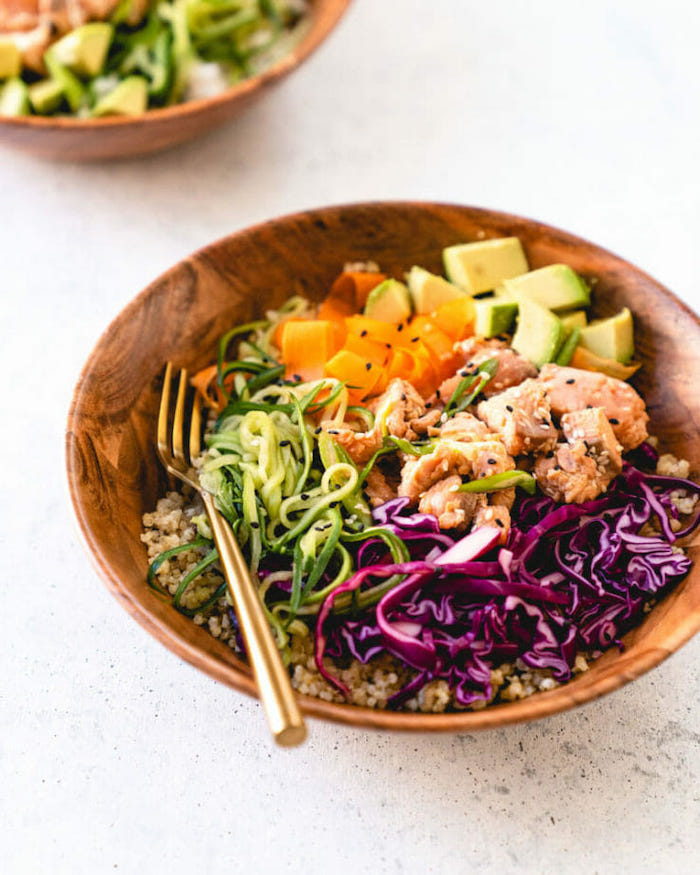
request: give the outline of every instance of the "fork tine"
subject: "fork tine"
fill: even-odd
[[[191,412],[191,417],[189,441],[189,457],[190,463],[200,455],[201,449],[202,400],[199,392],[196,391]]]
[[[159,409],[157,431],[157,445],[159,454],[164,465],[167,467],[167,459],[170,453],[168,427],[172,371],[172,362],[167,362],[165,369],[163,380],[164,380]]]
[[[183,438],[184,434],[185,408],[187,388],[187,373],[186,369],[181,369],[180,373],[176,403],[173,421],[172,436],[173,456],[178,463],[183,466],[187,465]]]

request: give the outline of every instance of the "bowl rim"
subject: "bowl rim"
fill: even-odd
[[[154,121],[166,122],[176,118],[194,117],[213,108],[222,106],[272,84],[299,66],[328,38],[354,0],[313,0],[313,6],[306,32],[302,36],[298,44],[271,65],[255,75],[246,78],[215,95],[147,110],[143,114],[135,116],[108,116],[97,118],[80,118],[69,116],[52,117],[33,115],[0,117],[0,126],[44,130],[86,131],[91,130],[118,129]]]
[[[657,291],[678,307],[700,328],[700,317],[679,297],[644,271],[608,250],[588,240],[538,220],[489,208],[439,201],[397,199],[349,202],[300,210],[256,223],[222,236],[192,252],[164,271],[126,304],[102,332],[80,371],[68,413],[65,436],[66,476],[80,538],[101,580],[138,623],[175,654],[216,680],[252,697],[258,697],[249,665],[234,656],[233,663],[223,662],[182,636],[168,624],[160,621],[128,593],[101,553],[99,544],[83,511],[83,502],[71,437],[80,414],[80,403],[93,362],[106,338],[125,320],[186,261],[204,256],[233,238],[254,235],[281,223],[294,223],[304,219],[325,219],[349,209],[387,208],[467,211],[476,217],[481,215],[511,224],[526,224],[543,233],[551,232],[562,242],[591,248],[654,285]],[[576,689],[575,678],[551,691],[542,691],[518,701],[489,706],[481,710],[434,713],[395,711],[329,702],[307,695],[297,694],[301,709],[306,715],[361,729],[410,732],[466,732],[527,722],[563,712],[595,700],[628,684],[668,658],[700,630],[700,609],[685,615],[660,646],[649,648],[623,659],[617,670],[598,679],[595,687]]]

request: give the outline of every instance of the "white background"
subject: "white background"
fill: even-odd
[[[335,34],[306,65],[229,127],[175,151],[142,160],[90,166],[56,165],[6,151],[0,153],[0,254],[3,456],[0,732],[0,871],[14,873],[370,872],[375,873],[691,873],[700,850],[699,756],[700,637],[639,682],[588,707],[532,725],[457,737],[383,736],[312,722],[309,743],[299,751],[273,749],[258,704],[218,685],[166,651],[127,616],[99,582],[77,539],[63,474],[63,431],[73,384],[100,331],[144,285],[191,250],[248,224],[301,208],[361,199],[436,199],[493,207],[541,219],[598,242],[636,263],[699,309],[700,151],[699,7],[689,2],[530,0],[358,0]]]

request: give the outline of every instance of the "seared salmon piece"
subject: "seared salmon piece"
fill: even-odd
[[[39,0],[0,0],[0,33],[8,33],[33,30],[39,23]]]
[[[487,498],[485,494],[466,493],[456,491],[462,481],[460,476],[455,474],[445,478],[436,483],[425,492],[419,503],[419,512],[436,516],[441,529],[454,529],[461,532],[466,530],[472,522],[477,511],[486,506]]]
[[[488,427],[473,415],[467,412],[459,412],[438,428],[430,429],[431,436],[466,442],[485,440],[490,434]]]
[[[383,434],[388,434],[408,440],[415,440],[418,435],[411,427],[411,422],[419,420],[426,412],[426,405],[423,399],[410,382],[395,377],[389,384],[385,392],[374,401],[372,405],[375,416],[375,428],[379,428]]]
[[[535,464],[534,473],[538,484],[543,493],[558,502],[571,503],[579,503],[591,500],[597,497],[601,490],[598,481],[598,470],[595,461],[589,454],[581,440],[572,445],[568,443],[558,444],[554,452],[538,458]]]
[[[561,418],[561,427],[565,437],[571,445],[581,440],[595,460],[602,474],[610,474],[611,479],[622,471],[621,448],[602,407],[585,409],[566,414]]]
[[[536,461],[534,473],[540,487],[545,494],[557,501],[569,503],[592,500],[607,490],[610,483],[622,470],[621,448],[605,415],[603,408],[592,408],[573,412],[562,416],[561,426],[568,443],[558,445],[554,453],[547,457],[541,457]]]
[[[600,373],[546,363],[541,369],[539,379],[548,394],[552,413],[558,417],[579,410],[598,407],[603,409],[615,435],[624,451],[634,449],[648,437],[647,424],[649,419],[644,402],[632,386],[625,382]]]
[[[557,441],[557,432],[552,422],[548,398],[540,382],[535,379],[527,379],[522,383],[479,403],[477,407],[477,416],[486,423],[491,431],[498,434],[508,452],[512,455],[547,452],[553,448]]]
[[[370,470],[367,476],[365,490],[369,501],[372,507],[377,507],[396,497],[396,492],[390,485],[383,472],[374,465]]]
[[[433,452],[419,457],[408,458],[403,467],[398,495],[408,497],[415,503],[431,486],[447,477],[455,474],[472,479],[476,479],[510,470],[515,467],[514,461],[500,441],[496,440],[477,441],[468,443],[450,440],[444,440],[439,443]]]
[[[432,411],[428,421],[423,421],[427,411],[423,399],[410,383],[397,377],[390,382],[386,391],[374,401],[372,405],[375,416],[375,423],[371,431],[359,432],[349,428],[339,428],[330,421],[325,421],[320,424],[346,451],[352,460],[359,465],[365,464],[382,445],[384,436],[388,434],[414,442],[420,436],[411,423],[416,423],[419,429],[428,429],[430,420],[435,421],[439,415]]]
[[[483,391],[484,396],[489,397],[513,386],[518,385],[528,378],[533,378],[537,376],[537,368],[519,353],[508,346],[506,342],[498,339],[469,338],[455,346],[465,355],[465,366],[457,373],[462,376],[469,372],[477,373],[479,365],[490,359],[497,359],[498,367],[494,376],[486,386]],[[450,396],[443,396],[448,401]]]
[[[422,416],[411,420],[409,423],[410,428],[419,436],[424,436],[433,430],[441,416],[441,410],[438,408],[428,409]]]

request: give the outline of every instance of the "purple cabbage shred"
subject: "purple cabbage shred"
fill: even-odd
[[[492,698],[491,669],[517,659],[533,669],[546,669],[559,681],[569,680],[578,651],[599,651],[619,642],[625,632],[641,621],[647,601],[659,597],[688,573],[691,561],[673,546],[676,539],[688,535],[700,524],[700,514],[683,531],[673,532],[670,520],[677,517],[670,496],[678,488],[700,496],[700,487],[688,480],[647,474],[628,464],[603,497],[580,505],[558,505],[549,498],[538,496],[520,501],[514,509],[514,524],[505,546],[494,547],[495,537],[476,546],[473,533],[458,543],[439,529],[433,516],[408,512],[408,499],[394,499],[373,511],[375,522],[392,530],[406,542],[415,561],[395,566],[382,541],[367,541],[358,555],[358,571],[327,598],[320,612],[316,632],[316,662],[320,672],[347,696],[350,692],[323,664],[324,655],[336,660],[354,658],[363,663],[386,651],[413,671],[410,682],[388,702],[398,708],[431,680],[446,679],[461,706]],[[372,587],[394,574],[408,575],[373,606],[349,615],[331,613],[337,594]],[[438,557],[449,549],[458,561],[440,563]],[[416,546],[427,560],[417,561]],[[658,534],[646,528],[648,523],[655,523]]]

